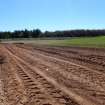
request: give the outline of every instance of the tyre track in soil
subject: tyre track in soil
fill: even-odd
[[[71,65],[69,64],[69,66],[68,65],[66,65],[66,68],[63,67],[64,65],[61,65],[63,63],[61,62],[59,65],[61,66],[61,68],[59,68],[57,67],[58,66],[58,63],[59,61],[56,61],[56,62],[54,61],[55,59],[53,59],[51,60],[51,58],[50,59],[48,59],[49,57],[48,56],[47,57],[45,55],[43,56],[41,54],[38,54],[38,52],[35,53],[35,52],[34,53],[33,52],[29,51],[28,52],[25,50],[22,51],[22,49],[21,50],[22,52],[26,52],[26,53],[24,53],[25,56],[27,56],[26,59],[23,60],[27,61],[27,59],[30,59],[29,61],[31,60],[32,61],[33,60],[33,62],[35,62],[35,63],[33,63],[33,65],[41,69],[41,70],[44,68],[45,68],[44,70],[47,68],[49,70],[47,71],[48,75],[52,76],[52,72],[50,73],[50,71],[55,71],[53,72],[53,76],[54,78],[57,78],[58,75],[56,76],[56,74],[59,74],[59,75],[61,78],[59,78],[60,79],[60,81],[58,80],[59,83],[60,81],[64,82],[64,85],[65,85],[70,88],[71,86],[69,83],[73,83],[74,86],[72,86],[72,88],[76,88],[77,91],[77,93],[78,91],[81,91],[83,96],[83,93],[87,94],[87,96],[91,97],[90,96],[94,96],[95,99],[96,101],[96,98],[97,98],[97,101],[100,97],[101,103],[105,103],[104,99],[105,95],[104,94],[105,94],[105,85],[104,84],[105,84],[105,78],[104,77],[105,77],[105,75],[99,72],[90,69],[85,67],[85,69],[84,69],[84,66],[80,66],[80,68],[78,68],[76,69],[76,66],[79,66],[79,65]],[[69,78],[69,81],[67,79],[68,78],[68,74],[71,74],[73,68],[75,68],[75,72],[74,73],[77,71],[78,75],[76,74],[76,75],[69,75],[70,78]],[[79,73],[80,71],[82,71],[81,73],[86,75],[84,75],[85,78],[82,77],[81,79],[80,76],[78,76],[78,75],[82,75]],[[76,79],[77,81],[80,80],[80,82],[82,82],[83,83],[84,82],[84,84],[78,83],[78,82],[74,81],[74,83],[73,83],[73,79],[75,80]],[[55,68],[54,67],[52,67],[52,65],[51,64],[53,64],[54,63],[55,66],[56,66]],[[73,79],[70,81],[71,77],[73,77]],[[57,69],[60,70],[58,72],[56,71]],[[67,68],[70,68],[70,70],[67,70]],[[90,76],[91,78],[86,78]],[[27,54],[27,53],[30,53],[30,55]],[[64,73],[60,71],[64,71]],[[30,55],[33,55],[33,56],[30,56]],[[42,65],[42,68],[41,68],[41,65]],[[58,73],[61,72],[60,74]],[[40,61],[38,62],[38,60]],[[49,62],[51,62],[50,64]],[[38,65],[40,65],[39,67]],[[61,73],[62,75],[60,75]],[[40,58],[38,59],[38,58]],[[47,62],[46,61],[47,60]],[[37,64],[37,63],[39,63]],[[49,66],[49,65],[51,65]],[[81,67],[83,67],[81,68]],[[54,68],[52,69],[52,68]],[[79,70],[79,72],[78,71]],[[68,71],[70,71],[68,72]],[[63,76],[65,76],[63,77]],[[79,77],[77,78],[77,77]],[[74,83],[76,83],[74,84]],[[79,86],[81,86],[79,87]],[[83,91],[83,90],[85,90]],[[86,91],[88,91],[86,92]],[[22,56],[21,56],[22,57]],[[25,57],[24,58],[25,58]],[[35,59],[34,58],[35,58]],[[46,58],[47,58],[47,59]],[[44,59],[44,60],[43,59]],[[45,60],[46,59],[46,60]],[[32,62],[31,62],[32,63]],[[37,62],[37,63],[36,62]],[[46,65],[47,64],[47,65]],[[57,67],[57,68],[56,67]],[[74,70],[73,70],[74,71]],[[49,73],[48,72],[49,72]],[[88,74],[88,75],[87,75]],[[62,76],[63,75],[63,76]],[[76,77],[77,76],[77,77]],[[101,99],[102,99],[102,100]],[[103,101],[103,102],[102,102]]]
[[[95,69],[97,70],[105,73],[105,68],[104,70],[105,66],[105,49],[91,48],[82,48],[78,47],[80,48],[76,47],[77,48],[73,47],[75,48],[71,47],[70,48],[68,47],[47,47],[49,46],[45,47],[47,46],[41,48],[40,46],[36,47],[34,46],[32,49],[32,45],[26,45],[29,47],[25,47],[24,45],[19,46],[18,44],[17,46],[28,49],[35,50],[33,49],[40,51],[38,52],[42,52],[48,55],[60,58],[66,60],[74,62],[78,64],[86,66],[90,68]]]
[[[2,46],[0,44],[0,49],[2,53],[1,52],[1,56],[5,56],[5,62],[3,63],[0,71],[1,71],[0,77],[2,78],[2,84],[3,90],[2,90],[4,94],[3,95],[4,99],[4,103],[3,101],[2,104],[0,102],[0,105],[4,104],[2,105],[23,105],[23,104],[26,100],[26,95],[24,90],[18,78],[16,73],[15,72],[13,67],[12,66],[10,57],[8,57],[8,54],[4,51]]]
[[[56,56],[56,54],[58,58],[59,57],[69,61],[75,62],[82,65],[90,67],[93,69],[95,69],[99,71],[101,71],[105,73],[105,69],[104,71],[105,65],[105,54],[104,52],[100,52],[102,53],[101,55],[97,53],[96,54],[94,50],[92,51],[87,51],[89,50],[85,51],[87,50],[84,51],[80,49],[76,50],[77,49],[72,49],[71,47],[71,50],[69,49],[66,50],[61,48],[48,48],[44,49],[38,48],[34,48],[37,50],[42,51],[49,54],[54,55]],[[98,52],[100,53],[99,50]]]
[[[73,93],[69,91],[68,90],[67,88],[62,86],[62,87],[57,84],[56,81],[55,81],[52,79],[48,77],[44,74],[41,72],[36,70],[36,72],[37,72],[49,81],[52,82],[52,83],[60,88],[62,89],[60,90],[64,90],[62,91],[67,92],[65,93],[69,95],[73,97],[72,98],[76,99],[76,101],[77,101],[82,105],[94,105],[94,103],[92,103],[92,102],[88,100],[88,102],[84,97],[84,99],[76,94]],[[19,59],[21,61],[27,65],[30,65],[28,64],[18,57],[9,52],[11,55],[12,56],[15,58]],[[35,69],[33,67],[29,66],[30,68]],[[96,104],[95,103],[95,105],[96,105]]]
[[[4,85],[2,73],[2,66],[0,64],[0,105],[7,105],[5,96],[4,89]]]
[[[78,104],[71,99],[68,94],[66,96],[65,92],[62,92],[62,91],[58,89],[54,89],[54,86],[52,85],[47,81],[46,80],[46,79],[42,77],[45,77],[40,75],[44,75],[42,72],[42,74],[38,72],[37,74],[36,72],[36,76],[35,76],[35,72],[34,75],[35,77],[37,77],[36,79],[31,76],[29,72],[26,72],[26,71],[23,66],[24,64],[25,63],[25,66],[27,69],[27,62],[26,64],[24,61],[16,56],[15,56],[10,52],[7,51],[11,56],[14,60],[18,66],[19,69],[18,70],[19,75],[21,76],[20,78],[22,79],[23,83],[26,87],[26,91],[27,89],[32,91],[28,93],[29,97],[32,97],[35,102],[35,98],[36,100],[36,101],[34,104],[31,98],[31,100],[29,99],[30,102],[28,103],[23,104],[25,105],[80,105]],[[42,79],[39,82],[41,83],[42,81],[42,86],[40,89],[39,86],[40,88],[39,84],[36,88],[36,82],[34,82],[38,79]],[[49,90],[49,93],[47,94],[43,94],[44,90],[43,92],[42,89],[43,85],[46,87],[47,93]],[[47,77],[45,78],[49,79],[50,82],[53,81],[55,85],[58,84],[51,79],[50,81],[50,78]],[[53,95],[53,98],[56,98],[52,101],[56,101],[55,103],[50,100],[50,97],[52,97]],[[50,95],[51,93],[51,96],[46,96],[46,95]],[[29,69],[31,68],[29,65]],[[46,103],[44,104],[44,102],[48,102]],[[22,61],[21,62],[21,63],[18,62]],[[23,61],[23,65],[22,63]],[[83,105],[85,105],[84,103]],[[59,85],[58,86],[59,88]],[[38,89],[40,90],[37,90]],[[41,92],[42,91],[42,94]],[[34,97],[35,96],[37,97]]]
[[[18,71],[21,76],[26,84],[25,85],[27,89],[27,90],[31,90],[29,91],[29,95],[28,95],[31,99],[28,100],[32,100],[33,98],[33,101],[36,100],[35,104],[37,104],[38,101],[40,103],[37,105],[47,105],[45,104],[52,105],[77,105],[76,103],[71,100],[69,96],[65,95],[63,92],[56,88],[47,81],[41,76],[35,72],[34,72],[29,68],[25,65],[21,63],[22,65],[19,64],[18,68],[19,67],[24,71],[18,70]],[[27,72],[24,70],[28,69]],[[28,104],[30,105],[30,103]]]
[[[83,105],[87,105],[88,104],[88,105],[94,105],[94,103],[91,103],[91,101],[89,100],[87,101],[87,99],[85,99],[86,97],[83,99],[82,97],[76,94],[73,93],[71,92],[71,93],[69,92],[70,90],[69,91],[67,87],[63,87],[67,89],[63,89],[63,91],[65,91],[66,93],[69,93],[70,96],[71,96],[75,99],[82,105],[83,104]],[[41,73],[42,76],[44,76],[45,79],[47,77],[48,81],[50,80],[50,82],[55,82],[53,80],[50,80],[51,79],[46,76],[45,74],[43,74],[42,70],[39,74]],[[22,59],[20,59],[20,57],[16,59],[19,59],[21,61],[22,60],[23,63],[23,60]],[[31,65],[29,66],[30,68],[34,69],[35,67],[34,68],[33,67],[31,67]],[[25,63],[28,65],[30,64],[25,62],[24,63]],[[39,72],[40,70],[36,72]],[[66,90],[68,90],[68,92]],[[17,56],[14,56],[17,57]],[[52,83],[55,84],[55,83]],[[90,104],[89,101],[90,101]],[[15,51],[15,50],[14,50]],[[15,53],[15,52],[14,53]],[[37,68],[38,69],[38,68]],[[45,75],[45,76],[44,75]],[[56,85],[57,85],[57,84]],[[59,87],[59,86],[58,87]]]

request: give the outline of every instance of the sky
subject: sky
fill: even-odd
[[[61,30],[80,29],[105,29],[105,0],[0,0],[0,31],[12,31],[16,30],[27,29],[29,30],[38,28],[44,31],[48,30],[49,31]]]

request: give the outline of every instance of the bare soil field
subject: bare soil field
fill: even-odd
[[[0,44],[0,105],[105,105],[105,49],[92,48],[70,47],[61,47],[39,46],[34,46],[30,44]]]

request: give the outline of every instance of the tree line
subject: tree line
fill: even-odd
[[[39,29],[30,30],[24,29],[26,30],[18,30],[13,32],[7,31],[9,32],[0,32],[0,39],[7,39],[22,38],[42,38],[45,37],[43,38],[49,37],[47,38],[60,37],[87,37],[100,36],[105,35],[105,30],[104,29],[102,30],[73,30],[59,31],[52,32],[48,31],[43,32]]]

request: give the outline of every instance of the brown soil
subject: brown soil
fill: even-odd
[[[36,46],[24,44],[1,44],[0,47],[0,105],[105,105],[105,53],[105,49],[91,48],[69,47],[58,47],[40,46]]]

